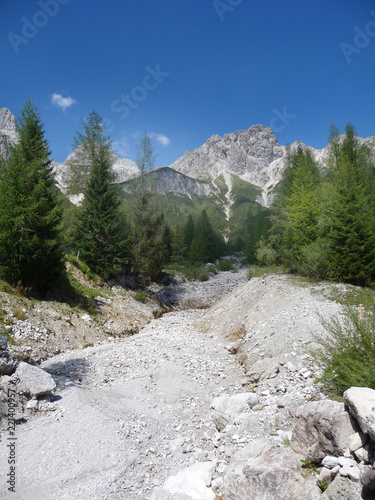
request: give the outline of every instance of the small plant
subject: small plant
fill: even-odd
[[[287,435],[284,435],[283,438],[283,442],[285,446],[289,446],[291,445],[291,441]]]
[[[23,321],[26,319],[26,312],[21,308],[19,307],[13,310],[14,317],[18,320]]]
[[[144,290],[138,290],[133,293],[133,298],[138,301],[143,302],[148,298],[149,294],[150,293]]]
[[[320,488],[323,492],[328,488],[328,484],[324,482],[319,482],[319,486]]]
[[[321,467],[321,463],[319,462],[311,462],[301,459],[302,468],[304,469],[301,474],[305,477],[310,474],[319,474],[319,467]]]

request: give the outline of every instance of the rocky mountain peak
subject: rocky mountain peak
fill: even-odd
[[[0,108],[0,156],[7,157],[9,152],[10,147],[15,144],[18,140],[17,125],[16,119],[13,115],[8,108]]]
[[[285,152],[283,147],[279,145],[276,137],[271,128],[259,124],[251,126],[248,130],[239,130],[235,132],[226,134],[222,137],[214,135],[204,144],[199,148],[191,152],[187,152],[169,167],[175,170],[195,179],[209,179],[213,180],[226,173],[231,173],[252,184],[265,188],[273,179],[273,172],[270,165],[284,156]]]
[[[4,131],[17,133],[17,124],[16,119],[13,114],[12,114],[8,108],[0,108],[0,131]]]

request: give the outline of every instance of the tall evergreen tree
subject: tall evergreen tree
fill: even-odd
[[[112,272],[118,271],[123,267],[128,256],[128,229],[125,217],[120,208],[119,188],[113,184],[111,141],[107,135],[105,126],[99,115],[93,110],[84,126],[85,135],[79,134],[80,140],[89,141],[81,144],[82,150],[91,153],[83,160],[90,165],[90,172],[87,185],[84,191],[84,200],[79,212],[76,235],[76,243],[82,258],[95,272],[106,278]]]
[[[193,239],[190,248],[189,256],[190,260],[198,262],[211,262],[220,256],[220,244],[218,236],[215,233],[207,214],[206,210],[203,210],[200,215],[196,224]]]
[[[375,187],[374,166],[369,157],[368,150],[360,145],[355,133],[354,127],[349,123],[346,127],[346,134],[341,141],[334,136],[331,144],[334,148],[329,165],[328,183],[325,187],[325,201],[321,219],[322,231],[329,245],[328,271],[331,277],[340,280],[361,284],[373,282],[375,278],[375,216],[374,191]]]
[[[305,149],[299,144],[295,150],[288,150],[286,167],[281,181],[278,187],[275,201],[271,213],[270,241],[288,265],[298,269],[299,267],[302,249],[316,240],[318,236],[318,221],[320,213],[320,197],[319,192],[320,176],[319,169],[309,150]]]
[[[185,246],[187,250],[187,253],[189,253],[191,244],[194,236],[195,228],[195,223],[193,218],[192,215],[189,215],[186,223],[183,228]]]
[[[137,164],[141,172],[137,187],[137,200],[133,218],[131,259],[134,272],[146,280],[156,280],[160,277],[163,267],[169,260],[170,254],[169,249],[170,243],[170,232],[166,225],[164,217],[151,202],[143,182],[144,171],[153,169],[155,157],[153,151],[151,139],[146,131],[138,147]]]
[[[10,151],[10,156],[3,166],[0,187],[0,277],[14,285],[19,282],[38,291],[44,291],[63,268],[62,259],[58,239],[58,228],[61,218],[61,211],[58,204],[56,190],[52,173],[49,147],[44,135],[43,125],[35,107],[29,99],[22,110],[19,120],[19,143]]]
[[[67,180],[67,190],[70,195],[80,194],[84,192],[88,184],[92,166],[96,159],[99,152],[97,149],[107,141],[105,152],[107,162],[112,164],[115,156],[111,148],[111,143],[108,137],[104,137],[105,133],[105,129],[103,121],[94,109],[89,115],[86,120],[82,120],[82,131],[77,131],[73,144],[74,151],[67,163],[70,170],[69,178]]]

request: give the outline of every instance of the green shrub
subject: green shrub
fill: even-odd
[[[372,314],[365,313],[362,322],[356,309],[347,307],[343,321],[335,318],[328,322],[321,318],[321,322],[328,334],[325,338],[314,338],[319,346],[311,352],[317,362],[323,369],[324,373],[320,381],[325,380],[329,391],[334,395],[340,398],[345,390],[353,386],[375,388],[375,335],[374,318]]]
[[[207,281],[208,281],[210,276],[208,272],[206,271],[202,271],[198,274],[197,279],[202,282]]]
[[[143,302],[146,300],[149,295],[149,294],[147,291],[143,290],[138,290],[134,292],[133,297],[135,300]]]
[[[266,266],[267,267],[275,265],[277,260],[277,254],[276,250],[266,243],[264,239],[261,239],[257,244],[255,253],[257,262],[262,266]]]
[[[234,270],[234,267],[232,261],[228,259],[224,259],[219,261],[217,268],[218,266],[219,271],[229,271]]]

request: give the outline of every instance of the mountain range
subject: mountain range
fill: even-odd
[[[237,198],[235,190],[240,186],[242,195],[246,189],[253,197],[252,201],[267,207],[272,203],[274,188],[280,180],[285,167],[286,147],[280,144],[271,128],[261,125],[253,125],[247,130],[240,130],[220,136],[214,134],[200,148],[187,152],[168,167],[160,167],[145,173],[146,186],[152,191],[158,194],[172,194],[179,196],[212,198],[224,210],[228,221]],[[134,181],[140,174],[137,164],[131,160],[115,156],[114,167],[116,183],[120,184],[125,192],[130,193],[134,192]],[[7,108],[1,108],[0,113],[0,156],[6,156],[10,145],[17,141],[17,125],[15,117]],[[69,163],[74,157],[74,151],[62,164],[53,163],[57,183],[61,190],[65,190],[66,180],[69,176]],[[309,149],[316,160],[323,166],[328,154],[328,147],[318,150],[302,144],[302,146]],[[359,138],[360,142],[368,144],[375,152],[375,136],[365,139]],[[290,146],[295,147],[297,142]]]

